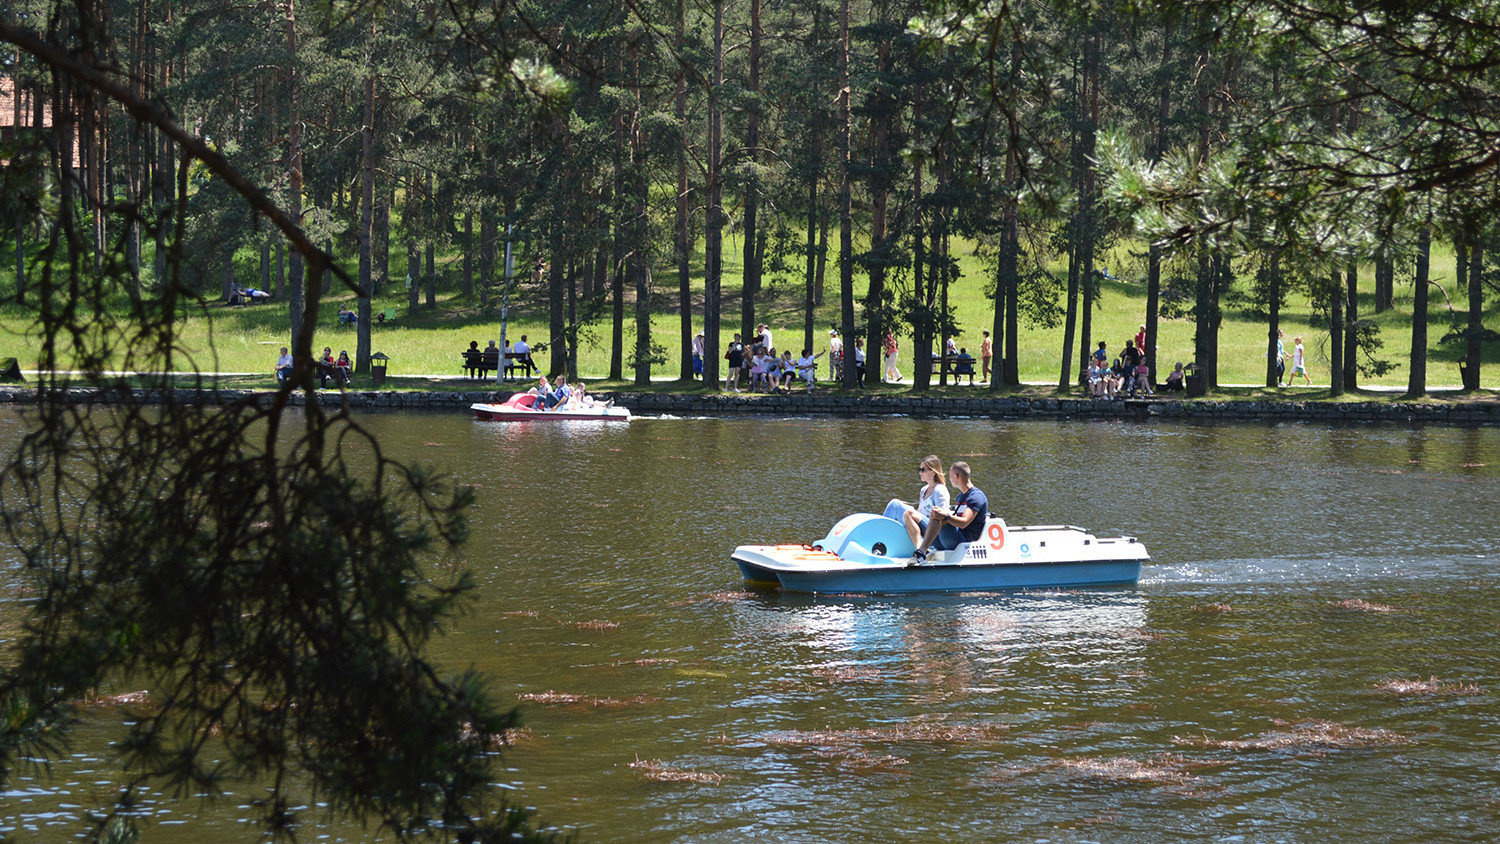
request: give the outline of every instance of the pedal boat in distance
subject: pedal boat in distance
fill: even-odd
[[[632,417],[628,408],[598,403],[591,407],[568,409],[540,409],[536,407],[537,396],[527,393],[515,393],[502,403],[474,403],[470,408],[478,420],[505,421],[560,421],[573,420],[629,422]]]
[[[994,590],[1119,585],[1133,585],[1138,581],[1142,563],[1150,558],[1145,547],[1133,537],[1099,538],[1075,526],[1008,526],[1001,518],[989,518],[980,539],[948,550],[934,550],[921,565],[909,565],[915,549],[903,525],[881,514],[853,514],[839,521],[825,538],[809,545],[743,545],[732,553],[748,585],[811,593],[893,593]]]

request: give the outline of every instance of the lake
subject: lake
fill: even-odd
[[[1495,428],[832,418],[639,419],[627,427],[584,423],[479,423],[459,414],[379,413],[362,417],[395,456],[433,464],[480,491],[471,541],[459,555],[481,584],[474,608],[437,647],[447,664],[477,667],[522,708],[527,730],[505,757],[503,787],[542,818],[589,841],[677,842],[1024,841],[1488,841],[1500,830],[1500,589],[1495,578],[1500,431]],[[1076,524],[1101,535],[1137,535],[1153,555],[1136,588],[908,597],[808,596],[746,591],[729,556],[736,544],[817,540],[842,516],[916,494],[916,463],[928,453],[969,463],[994,512],[1013,524]],[[72,841],[80,813],[109,797],[109,762],[101,731],[89,731],[49,779],[18,779],[0,801],[0,831],[19,840]],[[146,842],[256,839],[240,807],[248,793],[207,809],[192,801],[152,800]],[[363,830],[319,823],[303,830],[305,840],[367,841]]]

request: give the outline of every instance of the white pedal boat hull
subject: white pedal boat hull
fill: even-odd
[[[981,539],[949,550],[934,551],[927,562],[919,566],[908,566],[914,547],[902,524],[876,514],[854,514],[840,521],[824,539],[810,545],[747,545],[738,547],[732,555],[747,583],[798,592],[827,593],[890,593],[944,591],[976,591],[1136,584],[1143,563],[1150,558],[1144,546],[1132,537],[1099,538],[1075,526],[1007,526],[1002,519],[990,518]]]

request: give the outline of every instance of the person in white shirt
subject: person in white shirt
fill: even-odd
[[[278,382],[284,382],[290,379],[293,369],[293,358],[289,353],[287,347],[281,347],[280,352],[275,369],[275,374]]]
[[[884,515],[903,524],[914,546],[918,545],[928,526],[933,508],[944,509],[948,507],[951,499],[941,461],[936,455],[929,455],[921,460],[917,471],[923,486],[919,489],[918,502],[915,506],[898,499],[891,500],[886,507]]]
[[[843,360],[843,343],[836,329],[830,329],[829,347],[828,352],[830,356],[830,375],[833,380],[838,380]]]
[[[807,383],[807,392],[812,392],[815,381],[816,360],[825,353],[820,351],[816,356],[812,354],[810,349],[805,348],[802,355],[797,362],[797,369],[799,376]]]
[[[529,377],[536,368],[530,356],[531,348],[527,341],[527,335],[522,335],[521,339],[514,344],[513,348],[513,352],[517,357],[519,363],[525,370],[526,376]]]

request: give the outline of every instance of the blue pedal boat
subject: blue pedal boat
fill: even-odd
[[[1149,553],[1135,537],[1100,538],[1075,525],[1009,526],[1001,518],[988,518],[981,539],[949,549],[934,550],[923,565],[909,565],[915,548],[903,525],[887,516],[863,513],[844,517],[823,539],[811,544],[742,545],[732,555],[748,584],[807,593],[900,593],[946,591],[976,591],[1136,584]]]

